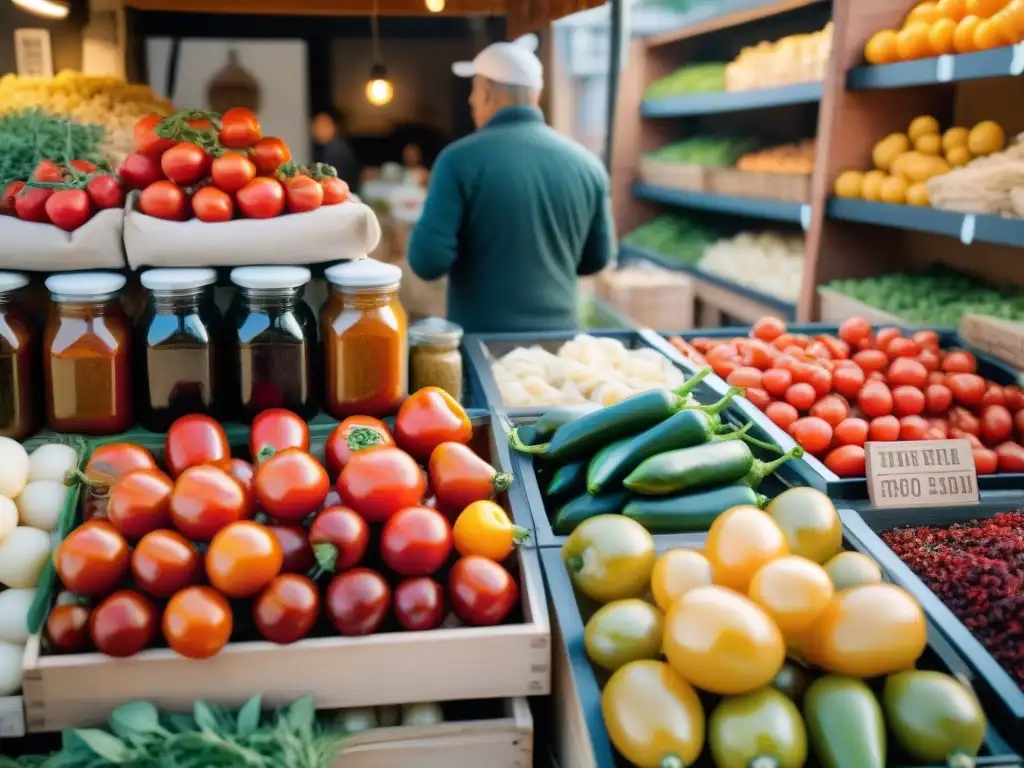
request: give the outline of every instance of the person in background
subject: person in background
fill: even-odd
[[[419,145],[415,143],[408,143],[403,147],[402,154],[402,163],[405,170],[405,183],[422,187],[426,187],[429,177],[429,170],[424,166],[422,151]]]
[[[548,127],[538,106],[543,84],[543,66],[535,54],[537,37],[529,35],[514,42],[493,43],[472,61],[453,64],[455,75],[474,79],[469,102],[477,132],[446,147],[434,163],[422,215],[412,232],[407,252],[411,270],[426,281],[449,275],[448,317],[469,332],[572,331],[578,327],[578,276],[597,273],[610,262],[613,252],[614,229],[610,208],[608,175],[598,159],[586,149]]]
[[[325,163],[332,166],[337,170],[339,177],[346,181],[353,189],[358,185],[360,170],[359,163],[354,151],[346,139],[345,122],[344,116],[332,107],[319,112],[313,119],[311,127],[314,161]]]

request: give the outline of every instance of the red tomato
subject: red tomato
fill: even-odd
[[[1024,473],[1024,448],[1019,444],[1012,442],[1004,442],[994,449],[998,459],[998,468],[1000,472],[1009,473]]]
[[[821,455],[827,450],[832,441],[833,431],[829,423],[818,417],[811,416],[799,419],[790,426],[789,432],[793,437],[805,450],[814,455]]]
[[[437,502],[437,508],[456,515],[475,501],[491,500],[508,488],[512,481],[511,474],[497,472],[491,464],[480,457],[469,447],[460,443],[442,443],[431,455],[428,467],[429,484]]]
[[[329,475],[333,478],[337,478],[353,454],[353,450],[349,443],[349,439],[355,429],[366,428],[375,431],[381,445],[394,446],[395,443],[390,431],[383,421],[370,416],[352,416],[343,420],[330,434],[325,445],[325,461]],[[367,440],[356,440],[357,446],[362,446]]]
[[[46,204],[53,193],[52,189],[31,187],[23,189],[15,198],[14,206],[17,217],[22,220],[37,223],[48,223],[49,219],[46,209]]]
[[[927,384],[928,370],[918,361],[908,357],[896,357],[892,362],[886,374],[888,383],[893,387],[908,386],[922,388]]]
[[[365,554],[369,540],[369,528],[365,520],[352,509],[342,506],[332,506],[323,510],[314,519],[309,531],[309,542],[313,545],[317,562],[323,570],[333,572],[344,571],[358,564]]]
[[[992,405],[983,409],[980,416],[980,436],[983,442],[988,445],[995,445],[1011,438],[1013,430],[1013,418],[1008,409],[1001,405]]]
[[[980,439],[974,434],[966,432],[958,428],[951,427],[947,436],[951,439],[964,439],[968,441],[973,449],[984,447]]]
[[[976,359],[973,354],[966,350],[952,349],[947,351],[942,360],[941,368],[944,372],[957,373],[974,374],[977,369],[977,364]]]
[[[240,189],[253,180],[256,175],[256,167],[248,157],[236,152],[227,152],[212,161],[211,170],[211,177],[215,185],[226,192],[234,192]]]
[[[907,441],[923,440],[927,438],[928,433],[931,428],[927,420],[920,416],[916,415],[905,415],[900,420],[900,440]]]
[[[262,135],[260,125],[255,115],[251,110],[241,107],[235,107],[224,112],[221,118],[221,128],[219,134],[219,141],[223,146],[231,148],[247,148],[259,141]]]
[[[137,544],[131,556],[131,569],[136,585],[144,592],[157,599],[166,599],[182,589],[200,582],[203,576],[202,561],[197,548],[177,532],[168,530],[157,530],[145,535]]]
[[[868,424],[864,419],[854,417],[852,418],[846,418],[834,427],[833,434],[837,443],[841,445],[852,445],[863,446],[867,440],[869,429]]]
[[[865,450],[862,446],[850,444],[838,447],[829,452],[824,461],[825,466],[840,478],[861,477],[866,474]]]
[[[947,374],[943,373],[940,371],[934,371],[929,373],[928,384],[940,384],[944,386],[946,385],[946,380]]]
[[[406,578],[396,586],[394,593],[394,610],[397,621],[405,630],[418,631],[435,629],[440,626],[445,616],[446,602],[443,587],[430,577]]]
[[[999,468],[999,458],[997,452],[990,449],[982,447],[972,447],[972,454],[977,475],[995,474]]]
[[[980,376],[970,373],[953,373],[946,377],[946,382],[956,402],[967,407],[974,407],[979,405],[986,389],[985,380]]]
[[[320,181],[323,191],[323,205],[335,205],[343,203],[349,199],[350,195],[350,189],[348,184],[344,180],[334,177],[326,177]]]
[[[188,200],[181,188],[169,181],[157,181],[145,187],[139,197],[139,208],[145,214],[157,218],[174,221],[184,221],[188,216]]]
[[[886,350],[892,341],[903,336],[902,331],[894,327],[886,327],[878,331],[875,336],[875,347],[880,350]]]
[[[196,218],[207,223],[218,223],[231,221],[234,213],[234,204],[229,194],[213,186],[208,186],[198,190],[192,197],[191,206]]]
[[[852,365],[837,369],[833,374],[833,385],[837,393],[849,399],[855,399],[858,395],[865,381],[865,375],[862,369],[857,365]]]
[[[76,159],[71,161],[70,165],[72,169],[76,170],[84,174],[90,174],[96,172],[98,168],[96,164],[90,161],[81,159]]]
[[[151,453],[144,448],[130,443],[109,443],[97,447],[90,455],[85,467],[85,474],[90,481],[101,482],[112,485],[119,479],[132,471],[145,469],[158,470],[156,462]]]
[[[778,318],[769,316],[760,319],[755,323],[751,330],[751,335],[755,338],[765,341],[772,341],[786,332],[786,327],[784,322]]]
[[[1017,386],[1008,386],[1004,388],[1005,405],[1014,413],[1024,409],[1024,390]]]
[[[25,187],[25,182],[21,181],[9,182],[0,195],[0,213],[15,215],[15,200]]]
[[[386,617],[391,603],[391,591],[386,581],[377,572],[364,568],[356,568],[335,576],[329,584],[325,597],[325,604],[327,615],[338,633],[347,636],[358,636],[371,634],[380,628]]]
[[[228,643],[233,627],[233,617],[231,608],[224,596],[212,588],[204,586],[191,586],[175,594],[169,601],[163,614],[162,627],[164,636],[172,650],[184,657],[194,659],[205,659],[214,656]]]
[[[945,439],[948,437],[949,423],[943,418],[928,418],[929,428],[929,439]]]
[[[277,539],[282,550],[283,562],[281,573],[290,573],[303,574],[308,572],[316,563],[311,545],[305,529],[300,525],[267,525],[268,529]]]
[[[447,561],[453,546],[452,529],[446,518],[436,510],[421,506],[414,506],[399,510],[388,519],[384,526],[381,537],[381,557],[390,569],[403,576],[426,576],[437,572]]]
[[[801,382],[792,385],[787,390],[785,394],[785,401],[795,408],[801,411],[805,411],[809,409],[817,399],[817,394],[814,388],[811,384]]]
[[[952,394],[946,385],[939,384],[928,384],[925,390],[925,394],[926,410],[931,413],[944,413],[952,406]]]
[[[220,424],[209,416],[198,414],[191,414],[178,418],[169,428],[165,440],[165,460],[172,476],[177,477],[191,467],[208,464],[226,466],[231,457],[226,434]]]
[[[319,510],[330,488],[330,481],[326,471],[310,454],[300,448],[288,448],[262,461],[256,468],[255,477],[256,499],[262,509],[277,521],[296,523],[300,522]]]
[[[107,518],[127,539],[136,540],[150,532],[170,526],[170,498],[174,485],[168,476],[158,470],[136,470],[126,475],[112,486],[107,504]]]
[[[71,532],[57,547],[54,562],[57,574],[65,588],[77,595],[93,597],[109,594],[128,570],[130,551],[127,543],[121,534],[108,521],[94,520],[83,524]]]
[[[431,386],[423,388],[409,396],[400,407],[395,423],[395,435],[398,445],[408,451],[413,457],[425,462],[436,447],[445,442],[469,443],[472,436],[471,424],[462,406],[443,389]]]
[[[205,558],[206,573],[212,585],[230,598],[250,597],[255,594],[279,574],[283,565],[283,552],[276,536],[263,525],[247,520],[232,523],[226,526],[213,537]]]
[[[913,334],[912,339],[916,343],[923,349],[927,349],[938,350],[940,345],[939,335],[936,331],[930,330],[919,330]]]
[[[918,344],[911,339],[903,337],[898,337],[891,340],[885,348],[886,354],[891,358],[912,358],[919,354],[921,350]]]
[[[400,509],[419,504],[425,496],[426,482],[424,474],[413,458],[400,449],[392,447],[380,447],[354,453],[340,474],[337,483],[337,489],[344,503],[353,509],[369,522],[383,522]]]
[[[158,156],[176,144],[175,140],[158,137],[154,129],[164,120],[161,116],[151,113],[144,116],[137,121],[134,128],[134,136],[137,152]]]
[[[762,386],[772,397],[782,397],[793,382],[792,372],[786,369],[773,368],[764,372],[762,379]]]
[[[714,373],[725,380],[733,371],[740,367],[741,363],[737,360],[723,361],[717,360],[711,363]]]
[[[287,179],[284,183],[288,210],[292,213],[298,213],[316,210],[323,204],[324,196],[324,188],[320,183],[308,176],[300,175]]]
[[[765,390],[751,387],[744,390],[744,395],[754,406],[763,411],[772,401],[771,397]]]
[[[218,467],[204,465],[189,468],[178,478],[171,496],[170,510],[174,527],[189,539],[196,541],[208,541],[227,525],[249,517],[251,510],[251,500],[239,483],[226,472]]]
[[[872,419],[869,425],[869,441],[878,442],[890,442],[899,440],[900,430],[900,422],[895,416],[887,415]]]
[[[242,486],[251,501],[254,497],[254,467],[248,462],[242,459],[232,458],[228,464],[228,474]]]
[[[762,386],[762,372],[755,367],[741,366],[728,375],[726,380],[729,385],[744,388],[750,387],[759,388]]]
[[[282,408],[272,408],[259,413],[251,424],[249,446],[251,455],[256,462],[273,454],[291,448],[297,448],[303,451],[309,451],[309,429],[307,423],[293,412]]]
[[[89,620],[89,633],[93,644],[100,652],[113,657],[128,657],[142,651],[152,643],[157,633],[156,609],[151,601],[140,594],[130,590],[121,590],[109,595],[93,611]]]
[[[167,179],[181,186],[193,185],[203,179],[209,172],[211,164],[211,158],[209,154],[197,145],[182,141],[165,151],[160,158],[160,167]]]
[[[830,349],[826,345],[819,341],[815,341],[808,345],[805,351],[806,354],[815,359],[820,361],[831,360],[832,356]]]
[[[870,338],[872,332],[872,328],[868,320],[862,317],[851,317],[844,321],[840,326],[838,330],[838,337],[849,344],[856,344],[864,339]]]
[[[161,165],[159,157],[140,153],[134,153],[128,155],[123,162],[118,174],[121,181],[127,189],[138,190],[143,190],[165,178]]]
[[[262,219],[278,217],[284,211],[285,203],[285,195],[283,187],[276,179],[265,177],[257,177],[236,192],[236,197],[239,209],[245,217],[253,219]]]
[[[848,343],[834,336],[828,335],[817,336],[818,341],[826,347],[831,357],[836,360],[847,359],[851,351]]]
[[[840,397],[835,395],[831,395],[823,398],[813,405],[810,410],[810,415],[821,419],[825,421],[833,428],[837,427],[849,414],[849,407],[846,401]]]
[[[938,353],[929,348],[921,351],[914,359],[918,362],[922,364],[929,373],[939,370],[940,364],[940,358]]]
[[[892,403],[892,409],[896,416],[900,417],[920,414],[925,410],[926,400],[924,393],[918,388],[911,386],[899,386],[891,391]]]
[[[857,399],[857,406],[866,415],[872,417],[879,417],[887,415],[893,411],[893,397],[888,387],[883,382],[869,381],[864,385]]]
[[[788,403],[780,402],[773,402],[765,409],[765,413],[771,421],[784,430],[788,432],[789,426],[799,418],[799,413],[793,406]]]
[[[980,436],[981,432],[981,424],[977,417],[971,412],[965,408],[957,406],[951,409],[948,414],[948,419],[951,427],[966,433],[976,436]]]
[[[46,634],[49,650],[56,653],[80,653],[89,649],[90,643],[88,628],[90,612],[85,606],[75,603],[70,604],[59,604],[53,607],[47,618],[46,627]]]
[[[742,362],[744,366],[752,367],[760,370],[764,370],[772,367],[775,359],[779,354],[777,350],[769,344],[758,340],[744,340],[740,345],[742,353]]]
[[[456,615],[466,623],[477,626],[486,626],[498,624],[506,618],[518,601],[518,587],[512,577],[500,564],[479,556],[467,556],[458,560],[450,570],[448,584],[450,600]]]
[[[282,139],[274,137],[264,137],[255,142],[252,146],[251,155],[259,174],[263,176],[272,176],[281,165],[291,161],[291,153],[287,145]]]
[[[876,371],[884,371],[889,363],[889,359],[883,351],[876,349],[860,350],[851,357],[865,373]]]
[[[124,192],[118,180],[109,174],[104,174],[93,177],[86,185],[86,191],[93,206],[98,210],[121,208],[124,204]]]
[[[44,159],[37,165],[32,174],[32,179],[36,181],[52,183],[58,183],[64,181],[66,175],[64,169],[52,160]]]
[[[255,600],[253,606],[253,620],[259,632],[266,640],[279,644],[289,644],[305,638],[316,624],[320,610],[320,597],[316,585],[306,576],[291,574],[281,574],[271,581]]]
[[[981,407],[993,405],[1006,406],[1006,397],[1002,387],[994,383],[990,383],[983,396],[980,402]]]
[[[73,231],[83,225],[91,217],[91,208],[88,194],[83,189],[61,189],[56,191],[45,201],[45,210],[48,218],[56,226],[66,231]]]

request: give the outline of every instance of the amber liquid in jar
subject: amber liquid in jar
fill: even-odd
[[[321,334],[324,346],[325,384],[325,410],[338,420],[351,415],[387,416],[396,412],[407,392],[407,315],[397,299],[398,286],[359,289],[330,285],[330,296],[321,311]]]
[[[37,393],[39,378],[37,367],[37,332],[28,313],[13,301],[10,293],[0,293],[0,436],[21,440],[37,431],[39,420]]]
[[[232,398],[237,417],[247,422],[264,410],[277,407],[289,409],[308,420],[318,411],[318,353],[316,319],[310,309],[301,298],[302,288],[272,289],[254,289],[240,288],[228,314],[227,323],[234,335],[229,344],[228,367],[232,383]]]
[[[55,431],[102,435],[125,431],[133,424],[131,353],[131,332],[128,319],[116,295],[69,300],[55,294],[44,330],[44,379],[47,425]]]

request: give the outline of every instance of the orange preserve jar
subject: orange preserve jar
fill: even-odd
[[[324,408],[332,416],[339,419],[352,415],[385,416],[396,412],[407,392],[407,316],[397,297],[402,271],[396,266],[365,258],[329,267],[324,273],[330,288],[329,296],[321,310],[320,320],[325,364],[325,389]]]
[[[29,283],[28,275],[12,272],[0,272],[0,436],[20,440],[32,434],[38,427],[38,403],[37,390],[39,383],[37,364],[37,349],[38,335],[29,315],[16,298],[17,292]]]
[[[52,301],[44,331],[43,344],[43,368],[47,426],[56,431],[98,435],[122,432],[133,425],[130,323],[119,300],[119,294],[126,281],[124,276],[111,272],[78,272],[51,276],[45,281]]]

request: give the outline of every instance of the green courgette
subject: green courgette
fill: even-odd
[[[622,514],[635,520],[653,533],[682,533],[707,531],[720,514],[735,506],[755,506],[762,509],[769,500],[755,491],[750,486],[737,483],[688,494],[666,497],[645,497],[634,498],[622,509]]]
[[[548,498],[561,498],[578,495],[586,490],[587,461],[580,461],[563,465],[553,472],[547,485],[545,493]]]
[[[585,403],[569,406],[559,406],[545,413],[534,423],[516,428],[518,439],[526,445],[535,445],[550,439],[557,429],[587,414],[597,410],[601,407],[595,403]]]
[[[884,768],[886,764],[886,732],[882,709],[870,687],[862,680],[832,675],[817,678],[808,688],[803,699],[803,712],[812,751],[823,768]]]
[[[620,513],[629,501],[629,494],[624,492],[593,496],[585,493],[570,501],[558,510],[552,523],[553,531],[558,535],[568,535],[582,522],[597,515]]]
[[[660,496],[678,494],[689,489],[705,488],[743,481],[752,487],[757,487],[750,480],[757,477],[757,482],[786,462],[803,454],[803,449],[796,445],[787,453],[772,462],[763,462],[755,458],[746,443],[736,440],[702,445],[666,452],[644,460],[624,481],[625,488],[643,495]]]

